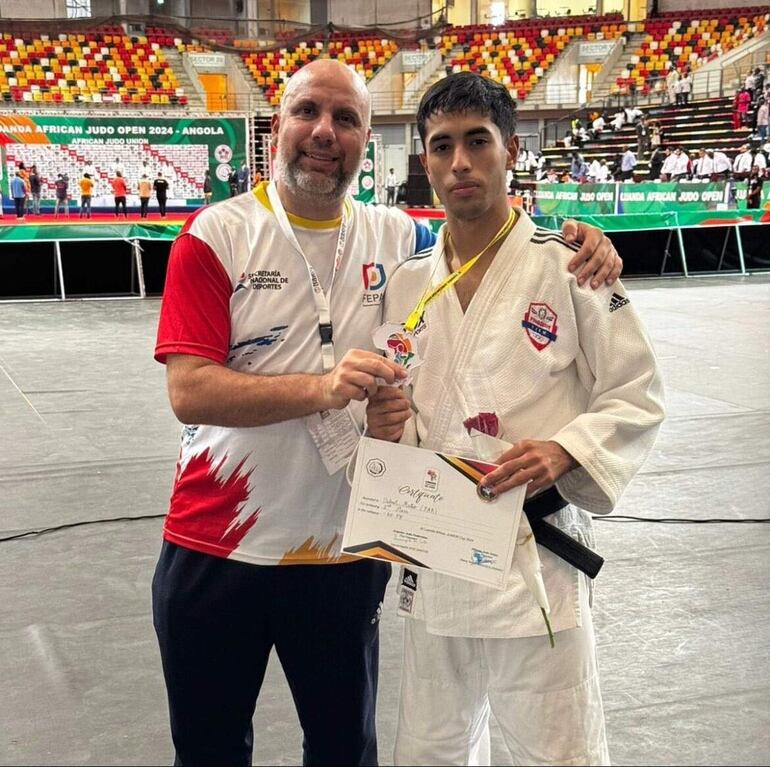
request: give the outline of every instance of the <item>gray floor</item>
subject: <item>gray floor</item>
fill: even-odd
[[[608,561],[599,577],[595,608],[611,754],[615,763],[629,765],[758,765],[770,763],[770,674],[768,670],[770,526],[755,524],[696,525],[598,521],[599,549]],[[0,544],[0,765],[143,765],[171,763],[164,692],[150,618],[149,585],[160,542],[160,519],[85,526]],[[158,301],[0,305],[0,538],[30,529],[103,518],[160,514],[165,510],[177,447],[178,427],[166,404],[163,369],[151,360]],[[630,282],[632,299],[649,326],[666,376],[669,414],[651,458],[622,501],[616,513],[698,519],[768,517],[770,489],[770,277]],[[257,710],[255,764],[299,764],[301,737],[285,683],[273,663]],[[390,765],[398,685],[401,627],[394,615],[392,584],[382,626],[383,649],[379,716],[382,763]],[[496,765],[510,763],[496,729],[492,750]]]

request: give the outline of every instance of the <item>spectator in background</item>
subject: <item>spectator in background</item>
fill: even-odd
[[[707,155],[713,160],[713,170],[711,180],[716,181],[725,180],[729,178],[732,169],[732,165],[727,155],[723,152],[710,148],[706,150]]]
[[[236,197],[239,193],[238,170],[232,169],[228,177],[228,185],[229,189],[230,197]]]
[[[650,147],[653,151],[656,148],[661,146],[663,138],[663,134],[658,122],[656,121],[649,124]]]
[[[762,175],[758,167],[754,166],[748,179],[747,200],[747,207],[750,209],[759,209],[760,207],[763,183]]]
[[[33,164],[30,170],[29,177],[30,191],[32,203],[32,212],[36,215],[40,215],[40,203],[42,183],[42,179],[35,164]]]
[[[643,118],[644,114],[641,109],[635,106],[624,108],[625,117],[625,121],[630,125],[634,125],[637,121]]]
[[[692,89],[692,77],[688,70],[679,82],[679,86],[681,97],[681,104],[684,106],[688,106]]]
[[[209,169],[206,169],[203,182],[204,203],[206,206],[210,204],[213,192],[213,186]]]
[[[676,182],[688,179],[692,169],[690,159],[688,155],[680,145],[674,149],[672,171],[669,180]]]
[[[24,162],[19,162],[17,168],[20,176],[24,183],[25,187],[24,203],[25,207],[24,211],[26,213],[29,202],[31,190],[31,187],[29,179],[29,171],[26,167]]]
[[[674,105],[679,103],[676,97],[677,92],[676,85],[679,79],[679,72],[673,64],[669,62],[669,71],[666,77],[666,90],[668,97],[668,101],[669,105]]]
[[[81,200],[79,218],[91,218],[91,206],[94,184],[89,173],[84,173],[79,182],[81,196]]]
[[[756,149],[753,153],[753,158],[752,169],[756,167],[760,170],[760,175],[763,176],[766,174],[767,165],[767,161],[764,152],[760,149]]]
[[[113,191],[115,210],[115,217],[118,218],[121,207],[125,218],[127,218],[126,196],[128,192],[126,183],[121,171],[116,171],[115,176],[110,182]]]
[[[606,159],[598,160],[599,159],[594,159],[589,166],[588,175],[588,181],[591,183],[606,183],[610,178],[610,171]]]
[[[642,116],[638,121],[636,125],[637,141],[637,156],[641,158],[649,152],[650,146],[650,133],[644,117]]]
[[[653,150],[649,160],[649,173],[648,178],[652,181],[659,180],[660,178],[665,159],[672,153],[668,147],[664,150],[661,146],[657,146]]]
[[[675,105],[680,107],[683,103],[683,92],[682,79],[681,77],[676,80],[674,84]]]
[[[238,187],[238,193],[246,193],[249,189],[249,185],[250,173],[249,168],[245,160],[244,160],[237,173]]]
[[[621,180],[625,181],[633,179],[634,170],[637,164],[637,159],[631,146],[628,146],[621,159]]]
[[[592,139],[597,140],[606,128],[606,120],[604,114],[599,114],[592,122],[591,131]]]
[[[150,199],[152,195],[153,185],[146,173],[142,175],[138,184],[138,193],[140,200],[140,218],[148,218],[148,208]]]
[[[754,100],[756,80],[754,71],[750,71],[748,75],[746,76],[744,84],[744,89],[749,93],[751,102]]]
[[[618,109],[618,111],[614,114],[610,123],[614,133],[620,131],[625,123],[625,111],[622,109]]]
[[[398,183],[394,168],[390,168],[385,182],[386,194],[386,206],[395,206]]]
[[[570,148],[573,144],[573,140],[572,131],[568,130],[563,138],[563,144],[565,148]]]
[[[262,180],[262,175],[259,169],[255,169],[253,176],[252,183],[252,187],[257,186]]]
[[[665,156],[662,164],[660,177],[662,182],[667,182],[671,180],[674,172],[676,161],[676,156],[669,146],[665,150]]]
[[[768,104],[764,98],[759,98],[758,107],[756,114],[756,134],[763,143],[766,141],[768,134],[768,119],[769,115]]]
[[[739,152],[734,159],[732,168],[734,177],[738,180],[747,179],[751,172],[753,164],[753,158],[750,149],[750,145],[747,143],[741,146]]]
[[[577,183],[583,183],[586,179],[588,172],[588,168],[582,156],[577,152],[573,152],[570,167],[570,176],[572,180]]]
[[[713,174],[714,165],[713,158],[708,155],[705,149],[700,149],[698,152],[698,156],[693,165],[693,175],[694,179],[704,182],[709,181]]]
[[[755,90],[754,88],[755,99],[761,98],[764,90],[765,80],[765,76],[762,70],[758,67],[754,69],[755,85]]]
[[[58,218],[60,210],[63,210],[67,218],[69,218],[69,202],[68,179],[64,174],[59,173],[54,184],[56,200],[54,212],[55,218]]]
[[[748,91],[744,87],[737,92],[734,102],[733,127],[737,129],[748,124],[748,112],[751,101],[751,97]]]
[[[166,208],[169,185],[167,180],[163,176],[162,171],[159,171],[157,177],[153,183],[153,186],[158,204],[161,218],[166,218]]]
[[[21,175],[21,171],[17,169],[11,181],[10,186],[11,196],[13,197],[16,213],[17,220],[24,220],[25,215],[26,191],[26,185]]]

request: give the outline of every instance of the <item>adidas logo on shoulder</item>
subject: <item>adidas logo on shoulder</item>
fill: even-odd
[[[617,293],[613,293],[610,300],[609,310],[611,313],[617,310],[630,303],[630,299]]]

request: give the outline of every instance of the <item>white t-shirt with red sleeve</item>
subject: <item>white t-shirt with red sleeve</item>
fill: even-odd
[[[162,303],[155,357],[162,363],[168,354],[189,354],[207,358],[240,372],[267,375],[323,372],[318,314],[305,261],[282,233],[267,196],[267,181],[250,193],[204,208],[190,219],[172,247]],[[256,564],[318,564],[343,561],[339,550],[349,492],[344,470],[329,476],[302,418],[250,429],[191,424],[185,427],[164,534],[166,540],[193,550]],[[337,362],[351,347],[374,351],[371,334],[381,323],[382,300],[388,277],[396,266],[426,242],[425,232],[400,210],[345,201],[345,215],[349,236],[330,294],[329,287],[340,221],[320,222],[288,216],[295,235],[328,292],[334,333],[334,349]],[[363,418],[363,406],[355,402],[350,408],[360,425]]]

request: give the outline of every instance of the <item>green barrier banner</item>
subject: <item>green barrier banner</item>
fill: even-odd
[[[93,204],[97,206],[102,195],[109,202],[113,194],[107,180],[114,175],[112,166],[118,161],[123,165],[130,192],[135,196],[136,186],[143,171],[153,181],[160,169],[169,182],[169,204],[201,203],[203,196],[202,187],[205,169],[210,170],[214,200],[229,197],[228,179],[232,170],[237,170],[246,159],[247,126],[245,118],[199,118],[68,116],[0,115],[0,143],[2,147],[3,193],[8,196],[8,176],[15,172],[20,161],[28,168],[35,163],[44,181],[42,198],[54,198],[53,186],[57,173],[66,172],[70,179],[70,193],[73,199],[78,195],[77,181],[85,164],[91,163],[97,173]]]
[[[137,223],[123,224],[99,224],[93,223],[85,224],[25,224],[9,226],[0,226],[0,243],[15,242],[46,242],[61,241],[128,240],[134,239],[145,240],[174,240],[181,230],[183,223],[172,223],[144,224]]]
[[[683,210],[716,210],[718,206],[728,206],[726,183],[683,183],[637,184],[619,184],[619,213],[660,213],[674,208],[678,211]]]
[[[578,211],[584,214],[612,214],[616,212],[616,184],[538,184],[536,194],[535,215],[567,215]]]
[[[660,214],[672,211],[723,211],[733,209],[746,210],[747,181],[732,182],[732,191],[725,182],[709,183],[658,183],[566,184],[537,184],[535,194],[535,215],[575,216],[616,214]],[[770,201],[770,182],[763,186],[761,206],[765,207]]]
[[[597,227],[608,233],[641,231],[646,230],[699,227],[747,225],[756,224],[770,224],[770,208],[766,210],[699,211],[687,210],[676,212],[639,214],[574,216],[579,220]],[[533,216],[534,222],[539,226],[558,231],[569,216]]]

